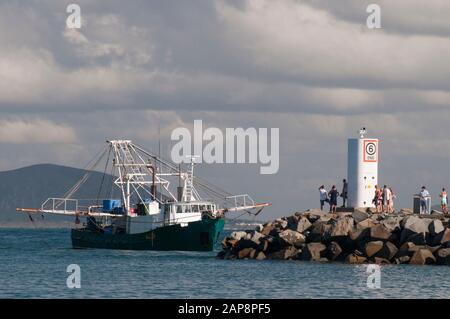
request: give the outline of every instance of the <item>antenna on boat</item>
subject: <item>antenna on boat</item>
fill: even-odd
[[[186,175],[184,193],[184,201],[188,202],[192,200],[193,200],[194,177],[194,170],[195,160],[196,158],[200,158],[200,156],[196,155],[187,155],[189,156],[185,156],[190,159],[190,167]]]

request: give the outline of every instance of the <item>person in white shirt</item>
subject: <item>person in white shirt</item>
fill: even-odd
[[[395,212],[394,205],[394,201],[397,197],[394,191],[391,187],[389,187],[390,192],[391,192],[390,209],[391,213],[394,213]]]
[[[428,199],[430,198],[430,194],[426,188],[425,186],[422,186],[420,194],[420,199],[421,213],[427,213],[428,215]]]
[[[324,204],[325,202],[329,203],[328,194],[327,190],[325,189],[324,185],[323,185],[319,187],[320,202],[320,206],[321,210],[323,210]]]
[[[385,200],[384,206],[386,209],[388,214],[392,213],[391,212],[391,208],[392,194],[390,188],[388,188],[385,184],[384,187],[383,192],[383,196],[384,202]]]

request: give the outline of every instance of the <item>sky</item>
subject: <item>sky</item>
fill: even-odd
[[[450,2],[446,0],[347,0],[335,1],[313,0],[198,0],[62,1],[0,0],[0,170],[8,170],[39,163],[53,163],[82,168],[100,150],[107,139],[127,138],[156,151],[160,140],[163,155],[168,156],[172,147],[171,132],[178,127],[192,128],[195,119],[202,119],[204,127],[231,128],[280,128],[280,166],[277,175],[260,175],[260,164],[204,164],[197,167],[196,173],[234,194],[249,193],[257,202],[270,202],[274,205],[266,210],[264,217],[277,217],[318,206],[318,186],[336,184],[340,189],[342,178],[346,177],[347,138],[357,136],[358,128],[366,126],[370,137],[380,137],[379,182],[393,186],[398,196],[397,207],[411,207],[413,195],[425,184],[436,201],[441,187],[450,187],[449,161],[450,157]],[[72,2],[81,6],[81,29],[66,29],[67,7]],[[381,9],[381,29],[370,29],[366,27],[367,5],[377,3]]]

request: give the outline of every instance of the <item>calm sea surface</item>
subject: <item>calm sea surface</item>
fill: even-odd
[[[381,289],[367,289],[366,265],[327,264],[290,261],[224,261],[215,258],[217,251],[208,253],[98,250],[76,250],[71,248],[69,229],[16,229],[0,228],[0,298],[416,298],[450,298],[450,267],[440,266],[382,266],[381,271]],[[81,289],[69,289],[66,284],[68,274],[65,270],[69,264],[78,264],[81,269]]]

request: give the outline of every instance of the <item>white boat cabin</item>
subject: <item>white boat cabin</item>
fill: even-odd
[[[176,202],[164,203],[162,207],[161,211],[164,217],[165,224],[181,224],[181,226],[187,226],[187,223],[201,220],[204,213],[209,214],[215,217],[217,211],[217,207],[215,203],[207,201],[192,201],[190,202]]]

